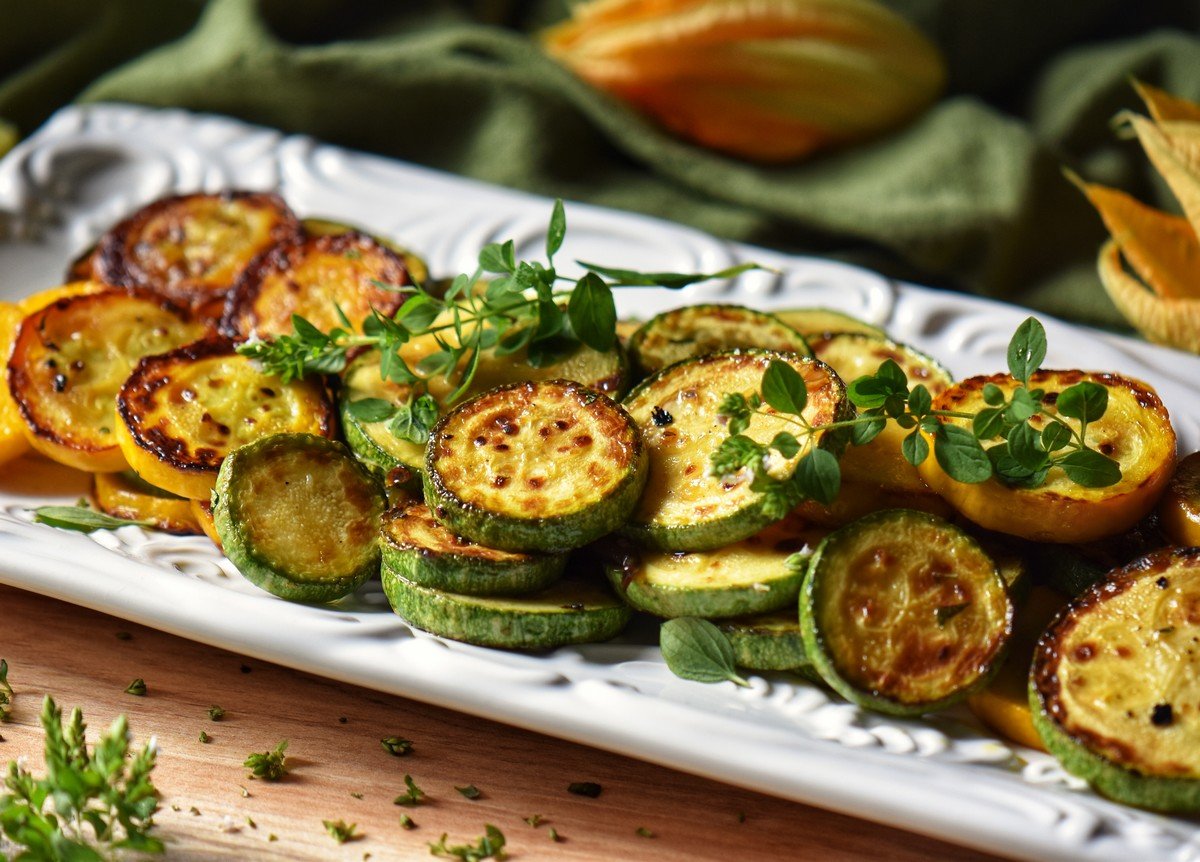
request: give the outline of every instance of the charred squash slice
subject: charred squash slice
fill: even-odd
[[[1200,453],[1192,453],[1180,461],[1159,506],[1159,513],[1163,529],[1175,544],[1187,547],[1200,546]]]
[[[96,270],[101,280],[110,284],[153,291],[210,318],[219,316],[226,294],[250,263],[277,243],[293,239],[300,233],[299,221],[279,196],[270,193],[228,192],[216,194],[194,194],[164,198],[141,209],[113,228],[98,244]]]
[[[246,269],[229,295],[221,324],[222,331],[229,336],[254,336],[266,338],[293,333],[292,315],[299,314],[324,332],[343,325],[337,311],[339,306],[357,330],[373,309],[390,316],[398,310],[405,297],[399,291],[382,288],[379,283],[398,287],[411,283],[402,261],[394,252],[361,233],[342,234],[308,237],[276,246]]]
[[[809,342],[815,356],[830,365],[847,384],[864,375],[874,374],[886,360],[892,360],[903,370],[910,387],[922,383],[935,398],[953,383],[949,372],[932,357],[880,335],[843,332],[814,338]],[[902,441],[909,432],[890,421],[868,445],[848,447],[840,462],[844,482],[872,485],[891,491],[915,495],[932,493],[913,466],[904,459],[901,450]],[[925,509],[929,507],[919,505],[913,508]]]
[[[273,434],[232,451],[222,464],[213,496],[214,519],[224,552],[245,577],[259,587],[287,600],[307,602],[330,602],[351,593],[380,570],[379,527],[385,503],[381,487],[341,444],[312,434]]]
[[[469,595],[515,595],[533,592],[546,587],[561,576],[567,557],[561,554],[529,554],[484,547],[457,536],[437,522],[425,504],[414,503],[407,506],[392,509],[384,517],[381,530],[383,568],[412,583],[448,592]]]
[[[113,287],[94,280],[69,281],[71,282],[32,294],[18,301],[17,305],[22,317],[30,315],[47,307],[61,300],[77,296],[102,292],[112,290]]]
[[[192,535],[201,533],[201,526],[196,518],[189,500],[170,493],[147,483],[131,470],[112,473],[98,473],[94,475],[93,494],[99,510],[114,517],[147,522],[157,529],[170,533],[182,535]]]
[[[1200,548],[1161,550],[1109,575],[1063,609],[1038,642],[1030,682],[1030,698],[1035,726],[1049,751],[1071,772],[1089,781],[1100,792],[1117,801],[1159,811],[1200,813]]]
[[[1115,485],[1102,488],[1085,488],[1070,481],[1060,468],[1052,468],[1044,484],[1036,488],[1010,488],[994,478],[974,485],[952,481],[931,455],[919,470],[926,483],[961,514],[985,528],[1037,541],[1064,543],[1087,542],[1127,531],[1152,510],[1170,480],[1175,463],[1176,437],[1167,412],[1157,394],[1147,384],[1112,374],[1077,371],[1039,371],[1032,377],[1030,386],[1045,390],[1049,410],[1060,391],[1082,381],[1092,381],[1108,390],[1108,407],[1102,418],[1088,424],[1088,443],[1119,463],[1123,478]],[[1001,374],[988,377],[974,377],[952,386],[934,400],[934,409],[977,412],[986,406],[983,396],[984,385],[992,382],[1008,395],[1017,385],[1011,377]],[[1077,420],[1064,419],[1078,431]],[[965,425],[967,420],[944,420]]]
[[[809,339],[820,339],[836,333],[863,333],[871,336],[886,337],[885,330],[846,313],[830,309],[816,307],[777,310],[772,312],[777,318]]]
[[[787,559],[795,553],[811,555],[827,531],[809,527],[798,518],[790,517],[743,541],[717,550],[688,553],[657,551],[628,554],[606,568],[613,587],[636,609],[665,618],[692,616],[715,619],[767,612],[790,606],[794,617],[796,601],[804,574],[804,567],[788,566]]]
[[[812,561],[800,597],[800,616],[806,652],[823,679],[848,700],[866,708],[897,715],[918,715],[946,707],[985,685],[1000,665],[1011,633],[1012,609],[1006,587],[991,559],[970,536],[949,523],[928,514],[903,509],[872,514],[827,536]]]
[[[801,334],[769,313],[731,304],[704,304],[679,308],[659,314],[640,327],[629,340],[629,349],[635,365],[642,375],[652,374],[681,360],[739,348],[760,348],[811,356],[808,345]]]
[[[848,409],[843,382],[826,364],[811,359],[769,351],[746,351],[711,355],[671,366],[643,382],[623,402],[642,430],[650,453],[650,478],[639,505],[622,532],[640,545],[667,551],[708,551],[738,542],[761,531],[774,520],[764,514],[761,494],[751,489],[748,471],[728,478],[709,475],[709,456],[727,436],[726,425],[719,415],[719,405],[725,393],[740,392],[748,396],[759,391],[763,374],[773,359],[789,362],[804,378],[809,393],[804,416],[814,426],[843,417]],[[746,435],[764,444],[792,426],[768,413],[756,416]],[[785,460],[774,454],[768,468],[772,475],[788,477],[806,450],[802,448],[795,457]]]
[[[370,232],[364,229],[338,221],[324,218],[304,218],[301,223],[305,234],[312,237],[346,234],[357,234],[370,236],[376,243],[392,251],[401,259],[412,282],[423,284],[427,281],[429,273],[425,261],[409,249],[389,239]]]
[[[115,472],[127,467],[117,440],[115,412],[117,392],[141,357],[170,350],[201,337],[208,329],[158,295],[113,290],[61,299],[22,320],[8,363],[8,387],[21,413],[30,445],[46,456],[69,467],[92,472]]]
[[[428,443],[424,482],[425,500],[439,521],[456,534],[486,546],[508,550],[558,552],[582,546],[618,528],[628,518],[646,485],[646,451],[641,432],[625,410],[610,399],[571,381],[555,380],[514,384],[495,389],[461,405],[440,420]]]
[[[284,382],[259,370],[252,360],[237,353],[235,342],[214,338],[142,360],[121,388],[117,398],[117,439],[130,466],[151,484],[192,499],[207,499],[216,482],[218,469],[228,452],[260,438],[279,433],[309,433],[332,438],[335,427],[334,411],[321,384],[308,380]]]
[[[0,386],[0,465],[19,457],[30,449],[24,429],[24,421],[7,385]],[[16,305],[0,302],[0,357],[7,358],[11,352],[18,328],[23,316]]]
[[[212,503],[206,499],[193,499],[189,501],[194,519],[203,533],[223,552],[221,540],[216,529]]]

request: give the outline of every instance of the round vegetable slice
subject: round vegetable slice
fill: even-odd
[[[1158,509],[1162,528],[1174,543],[1181,546],[1200,546],[1200,452],[1189,455],[1180,461],[1169,483]]]
[[[843,526],[874,512],[897,508],[913,509],[948,518],[955,512],[943,499],[927,489],[922,493],[882,487],[871,483],[842,480],[837,497],[828,506],[811,499],[802,501],[795,510],[810,522],[829,527]],[[842,457],[847,458],[849,450]]]
[[[109,284],[150,290],[210,318],[219,316],[226,294],[248,265],[275,244],[297,237],[300,223],[280,197],[274,194],[236,191],[213,194],[193,194],[164,198],[140,209],[109,231],[98,243],[96,269],[101,280]]]
[[[737,348],[759,348],[811,356],[809,348],[801,334],[769,313],[731,304],[701,304],[674,309],[657,315],[639,328],[629,340],[629,349],[635,365],[644,376],[683,360]]]
[[[484,547],[457,536],[438,523],[424,503],[415,503],[386,512],[381,526],[382,558],[383,568],[412,583],[454,593],[474,595],[515,595],[537,591],[547,586],[561,576],[568,556],[560,554],[529,554]]]
[[[221,324],[222,332],[232,337],[253,335],[264,338],[293,333],[293,315],[299,315],[324,332],[345,325],[339,314],[339,308],[357,331],[374,310],[389,317],[399,309],[406,296],[396,289],[411,282],[402,260],[395,253],[361,233],[346,233],[303,238],[276,246],[246,269],[228,296]]]
[[[30,315],[51,305],[60,300],[86,294],[98,293],[111,290],[112,286],[93,280],[74,280],[67,283],[32,294],[17,301],[17,305],[22,317]]]
[[[369,351],[352,361],[343,373],[339,398],[341,419],[346,442],[357,457],[372,468],[385,473],[397,467],[406,467],[418,476],[423,470],[426,445],[399,437],[389,428],[391,415],[387,413],[374,414],[384,418],[379,418],[354,406],[360,402],[379,400],[398,406],[406,404],[415,397],[413,386],[382,379],[379,351]]]
[[[7,385],[0,386],[0,466],[26,453],[30,448],[25,433],[23,419]],[[0,357],[6,357],[10,355],[18,327],[23,317],[18,307],[10,303],[0,302]]]
[[[520,597],[485,597],[450,593],[408,582],[389,568],[382,573],[383,588],[394,611],[411,624],[439,636],[484,646],[518,649],[549,649],[567,644],[597,642],[611,639],[624,628],[631,615],[629,608],[601,581],[579,575],[568,575],[541,591]]]
[[[728,435],[727,425],[718,412],[725,393],[740,393],[748,397],[760,390],[763,375],[773,360],[789,363],[804,379],[809,393],[803,417],[815,426],[842,418],[850,408],[841,379],[824,363],[795,355],[768,351],[739,351],[711,355],[670,366],[639,385],[623,402],[641,428],[650,452],[650,478],[640,503],[622,533],[643,546],[671,551],[713,550],[753,536],[776,519],[763,512],[763,494],[751,489],[749,470],[725,477],[710,476],[710,456]],[[794,425],[777,416],[769,407],[755,417],[745,435],[761,443],[769,443],[779,431],[794,431]],[[768,473],[779,478],[789,477],[808,448],[806,444],[789,460],[772,453]]]
[[[901,368],[910,386],[923,385],[935,397],[952,384],[952,377],[946,369],[932,357],[880,335],[843,332],[811,339],[810,344],[814,356],[830,365],[847,385],[863,375],[874,374],[885,361],[892,360]],[[889,421],[880,433],[864,446],[849,446],[840,460],[844,482],[871,485],[891,491],[916,495],[931,493],[914,466],[903,457],[901,447],[904,438],[914,432]]]
[[[863,333],[874,336],[886,337],[885,331],[881,328],[846,313],[826,308],[810,307],[776,310],[772,313],[784,323],[800,332],[806,339],[819,338],[837,333]]]
[[[218,548],[222,549],[221,539],[216,529],[211,500],[199,499],[194,499],[189,501],[194,519],[202,531]]]
[[[118,472],[94,474],[93,494],[98,508],[105,513],[115,517],[148,522],[157,529],[174,534],[188,535],[201,533],[201,527],[196,519],[189,500],[170,493],[147,483],[131,470]]]
[[[117,398],[117,440],[130,466],[151,484],[188,498],[207,499],[214,487],[221,462],[230,451],[260,438],[278,433],[297,432],[333,437],[335,425],[334,411],[321,384],[310,380],[294,380],[286,383],[261,371],[252,360],[236,352],[236,343],[214,337],[141,361],[121,388]]]
[[[1101,385],[1108,393],[1107,409],[1100,419],[1087,423],[1087,444],[1120,464],[1121,478],[1117,484],[1099,488],[1086,488],[1070,480],[1060,467],[1051,468],[1044,483],[1036,488],[1009,487],[994,477],[976,485],[953,481],[931,455],[920,467],[920,473],[929,486],[965,517],[989,529],[1042,542],[1079,543],[1114,535],[1130,529],[1154,508],[1172,473],[1175,464],[1176,436],[1167,412],[1157,394],[1146,384],[1113,374],[1043,370],[1032,375],[1030,387],[1045,390],[1045,408],[1051,411],[1061,391],[1084,381]],[[1009,375],[998,375],[970,378],[952,386],[933,401],[934,409],[975,413],[985,408],[984,387],[993,383],[1008,397],[1018,384]],[[1077,419],[1063,418],[1077,433],[1079,426]],[[968,419],[943,420],[965,427]],[[1034,429],[1044,428],[1044,421],[1035,416]]]
[[[992,561],[969,535],[939,518],[907,509],[872,514],[827,536],[815,553],[801,593],[800,612],[805,648],[820,676],[846,699],[866,708],[897,715],[918,715],[948,706],[984,685],[999,666],[1011,632],[1012,609],[1005,585]]]
[[[728,639],[733,649],[735,662],[739,666],[753,670],[768,671],[809,669],[811,665],[805,651],[798,615],[794,607],[766,613],[729,619],[720,622],[719,627]]]
[[[302,226],[305,233],[310,236],[321,236],[354,233],[370,236],[375,242],[395,253],[402,261],[411,281],[423,285],[428,279],[428,268],[424,260],[411,250],[394,241],[370,232],[362,228],[332,219],[311,217],[302,219]]]
[[[330,602],[349,594],[380,570],[378,533],[385,500],[378,484],[341,444],[310,434],[279,434],[263,438],[233,451],[222,463],[213,500],[214,521],[224,552],[249,581],[281,598],[305,602]]]
[[[715,619],[772,611],[787,606],[794,607],[804,574],[804,565],[790,567],[787,562],[791,554],[802,553],[806,561],[827,531],[810,527],[793,517],[769,526],[757,535],[718,550],[687,553],[656,551],[629,552],[607,567],[610,582],[635,609],[666,618],[693,616]]]
[[[1112,573],[1065,607],[1039,640],[1029,684],[1035,726],[1046,746],[1069,771],[1089,781],[1099,792],[1118,801],[1159,811],[1200,813],[1200,548],[1161,550]]]
[[[579,547],[616,529],[627,519],[645,488],[647,459],[641,433],[625,409],[608,398],[571,381],[556,380],[515,384],[495,389],[459,406],[437,423],[428,444],[424,482],[425,500],[440,521],[453,532],[480,544],[505,550],[557,552]]]
[[[208,329],[162,298],[148,293],[113,290],[66,297],[22,319],[8,363],[8,388],[21,413],[30,445],[46,456],[69,467],[92,472],[116,472],[127,466],[117,440],[115,411],[117,392],[141,357],[170,350],[202,336]]]

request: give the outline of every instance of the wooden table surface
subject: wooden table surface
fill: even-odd
[[[385,695],[240,656],[9,587],[0,587],[0,656],[7,659],[16,696],[12,723],[0,725],[0,764],[24,754],[40,773],[42,736],[37,720],[43,696],[49,692],[65,710],[81,705],[93,736],[121,712],[127,713],[137,742],[156,735],[161,749],[154,779],[163,796],[155,833],[168,842],[168,859],[374,860],[430,858],[428,844],[447,832],[453,844],[476,839],[490,822],[504,831],[512,860],[590,860],[803,859],[863,862],[951,859],[961,862],[984,862],[992,857],[930,839],[394,696]],[[289,740],[288,775],[278,784],[249,780],[242,764],[248,753],[270,749],[281,739]],[[428,802],[412,809],[393,806],[407,772],[428,795]],[[357,823],[361,839],[340,846],[323,830],[322,819]],[[392,757],[380,746],[380,738],[396,734],[415,742],[409,757]],[[568,783],[596,781],[603,791],[595,800],[567,793]],[[149,694],[138,698],[123,692],[134,677],[144,677]],[[477,801],[466,800],[454,788],[472,783],[483,792]],[[215,703],[227,711],[223,721],[212,722],[206,712]],[[404,811],[419,825],[409,832],[398,825]],[[545,819],[536,829],[522,820],[536,813]],[[208,745],[198,741],[201,730],[212,738]]]

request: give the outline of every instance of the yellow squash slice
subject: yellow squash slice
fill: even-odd
[[[200,529],[218,548],[223,550],[223,546],[215,525],[214,510],[210,499],[193,499],[189,501],[193,517]]]
[[[29,446],[24,430],[24,422],[7,386],[0,386],[0,465],[15,459],[29,450]],[[7,359],[11,352],[17,329],[23,316],[17,306],[10,303],[0,302],[0,358]]]
[[[60,300],[80,295],[103,292],[114,288],[101,282],[93,280],[74,280],[62,285],[43,290],[23,298],[16,303],[22,317],[30,315]]]
[[[1175,544],[1187,547],[1200,546],[1200,452],[1189,455],[1180,461],[1159,506],[1159,514],[1163,530]]]
[[[197,520],[189,500],[162,490],[148,483],[131,470],[118,472],[94,474],[93,494],[98,508],[105,513],[114,517],[146,522],[163,531],[176,534],[197,534],[201,532],[201,525]]]

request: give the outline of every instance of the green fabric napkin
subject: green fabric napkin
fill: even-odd
[[[327,0],[107,0],[0,1],[0,117],[26,133],[71,99],[123,101],[217,112],[529,191],[651,213],[738,240],[850,259],[898,276],[1005,298],[1081,321],[1121,325],[1096,278],[1094,258],[1104,233],[1098,219],[1060,172],[1065,164],[1090,179],[1123,186],[1149,202],[1171,205],[1133,142],[1117,140],[1108,122],[1119,109],[1139,107],[1128,80],[1134,75],[1185,96],[1200,99],[1200,41],[1193,34],[1200,13],[1188,3],[1091,0],[893,0],[890,4],[928,32],[943,49],[951,72],[948,93],[932,110],[889,137],[790,167],[764,169],[680,142],[579,80],[539,51],[531,34],[565,15],[563,0],[537,3],[429,0],[392,4]]]

